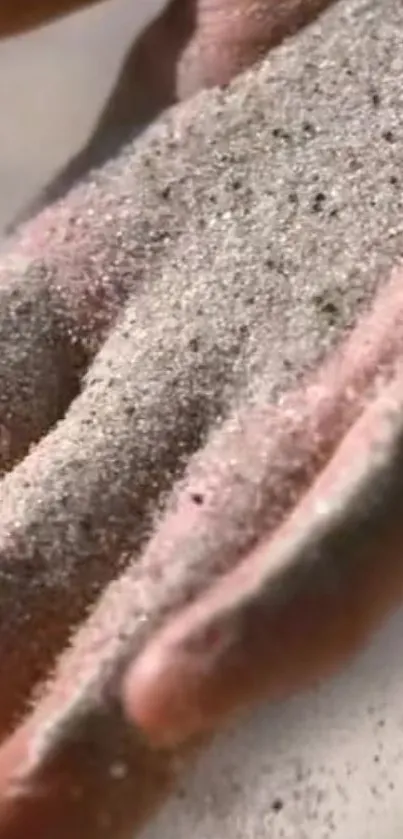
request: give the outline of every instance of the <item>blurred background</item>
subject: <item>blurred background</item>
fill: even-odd
[[[0,41],[0,232],[52,176],[84,143],[92,129],[112,88],[127,51],[138,33],[164,4],[164,0],[109,0],[87,11],[76,14],[27,35]]]

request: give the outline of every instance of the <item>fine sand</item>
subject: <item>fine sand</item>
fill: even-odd
[[[11,220],[60,167],[85,141],[113,84],[120,65],[135,35],[163,4],[164,0],[113,0],[29,34],[0,43],[0,108],[2,115],[0,126],[0,228]]]
[[[399,0],[342,0],[317,23],[273,53],[263,66],[235,82],[228,91],[207,93],[177,111],[138,143],[138,153],[129,148],[122,165],[108,167],[111,193],[136,193],[133,229],[140,232],[143,215],[158,233],[158,243],[136,257],[136,269],[146,276],[158,274],[160,295],[189,296],[204,303],[199,320],[203,342],[215,348],[217,340],[227,352],[220,319],[233,299],[234,286],[239,288],[231,340],[236,341],[240,327],[252,336],[245,353],[258,370],[265,367],[269,392],[274,394],[320,356],[350,324],[359,308],[371,299],[375,286],[386,278],[402,254],[401,177],[403,158],[403,130],[399,114],[403,112],[403,9]],[[399,793],[403,775],[401,657],[402,615],[397,615],[356,663],[330,685],[276,708],[263,709],[221,737],[177,797],[146,833],[148,839],[209,839],[212,835],[225,839],[342,839],[392,839],[400,835],[403,807]],[[18,206],[29,178],[20,174],[20,182],[0,171],[9,195],[4,220],[13,196]],[[228,385],[242,387],[242,366],[234,366]],[[31,191],[40,175],[35,155],[29,166]],[[83,48],[82,71],[90,89],[90,74]],[[97,238],[100,260],[109,251]],[[106,36],[100,21],[97,48]],[[100,207],[104,216],[108,211],[108,200]],[[80,132],[88,129],[83,114]],[[7,60],[12,68],[11,44]]]

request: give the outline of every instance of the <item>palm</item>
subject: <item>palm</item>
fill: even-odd
[[[353,450],[363,435],[355,425],[362,413],[372,435],[380,417],[362,412],[380,369],[386,381],[393,378],[401,346],[401,286],[398,280],[336,357],[307,385],[296,381],[330,349],[329,331],[315,344],[314,318],[303,327],[310,338],[289,369],[283,363],[286,335],[299,325],[288,269],[270,256],[260,274],[269,228],[271,242],[283,242],[285,254],[294,231],[288,215],[298,212],[291,200],[284,217],[279,210],[297,154],[301,182],[318,202],[318,187],[309,181],[312,161],[323,176],[328,145],[315,142],[295,109],[288,106],[284,79],[257,82],[245,81],[242,113],[226,127],[233,94],[213,93],[206,111],[194,103],[168,117],[134,152],[133,147],[27,226],[2,258],[0,308],[1,403],[0,566],[3,572],[0,653],[7,670],[0,698],[2,736],[19,724],[31,692],[52,675],[30,715],[0,751],[0,837],[18,839],[37,827],[42,837],[126,837],[145,820],[176,779],[178,753],[183,756],[239,706],[259,696],[291,691],[330,668],[357,645],[396,597],[391,582],[396,563],[380,567],[376,552],[368,579],[359,577],[343,622],[346,586],[329,587],[316,603],[317,576],[308,576],[308,588],[286,587],[284,613],[270,600],[274,531],[293,509],[315,537],[318,518],[298,504],[352,427]],[[307,265],[291,268],[299,302],[310,295],[306,274],[324,275],[341,234],[328,235],[329,214],[314,212],[299,230],[299,247]],[[377,188],[368,166],[352,172],[341,141],[338,174],[341,191],[350,172],[352,217],[359,242],[342,276],[347,300],[352,270],[366,266],[369,245],[360,232],[358,195]],[[217,45],[228,47],[229,75],[240,65],[239,40],[221,23],[214,31],[207,67],[213,71]],[[289,62],[315,54],[325,84],[334,82],[327,47],[308,35]],[[318,135],[333,131],[326,121],[326,103],[308,68],[300,93],[322,121]],[[399,522],[387,518],[387,508],[373,539],[391,548],[400,539]],[[372,206],[373,255],[390,224],[387,201],[382,212]],[[246,18],[243,58],[255,56],[252,46],[273,40],[269,25],[263,37]],[[373,127],[367,119],[359,123],[357,145],[364,160],[372,147]],[[356,111],[336,83],[337,106],[350,120]],[[268,560],[257,565],[254,546],[263,540]],[[397,48],[386,22],[385,53]],[[394,161],[395,147],[389,143],[384,174]],[[279,135],[272,114],[291,125]],[[322,480],[337,480],[338,469],[332,464]],[[390,66],[378,49],[379,76]],[[325,243],[322,262],[314,245],[321,236]],[[205,600],[203,594],[223,573],[225,577]],[[329,37],[336,61],[343,46]],[[244,126],[259,122],[252,142]],[[338,322],[338,335],[349,321],[347,310]],[[382,17],[367,28],[367,45]],[[389,399],[400,408],[399,385]],[[327,553],[319,543],[320,574]],[[236,568],[246,555],[239,586]],[[282,652],[268,640],[282,637]]]

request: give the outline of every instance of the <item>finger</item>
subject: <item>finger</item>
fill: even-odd
[[[24,269],[24,259],[16,259],[7,265],[4,260],[0,270],[0,474],[3,474],[27,453],[31,445],[37,442],[47,430],[61,418],[80,387],[80,377],[84,368],[84,356],[77,342],[71,341],[67,313],[51,290],[47,281],[39,271]]]
[[[156,284],[153,294],[131,306],[97,358],[82,395],[74,402],[65,420],[0,484],[0,555],[3,578],[1,653],[8,662],[8,678],[1,695],[1,718],[5,730],[19,712],[33,683],[42,677],[72,627],[125,560],[121,556],[137,553],[151,524],[148,511],[171,485],[219,412],[224,382],[230,382],[231,354],[225,367],[217,345],[210,350],[210,362],[189,350],[189,314],[184,306],[180,323],[178,301],[186,298],[179,282],[168,298],[176,315],[171,321],[160,308],[160,298],[168,290]],[[176,509],[167,518],[143,558],[146,574],[161,576],[170,610],[181,607],[189,593],[209,584],[261,534],[278,526],[327,460],[344,433],[359,414],[367,394],[383,369],[387,376],[402,346],[402,285],[398,274],[380,297],[374,311],[351,337],[347,347],[321,371],[311,386],[285,398],[280,411],[274,411],[266,401],[231,418],[222,433],[214,435],[202,459],[197,458],[187,478]]]
[[[0,839],[24,839],[34,833],[44,839],[122,839],[131,839],[160,805],[172,787],[176,773],[173,756],[152,751],[121,716],[119,709],[95,703],[88,710],[77,716],[46,745],[49,723],[49,709],[47,705],[47,719],[36,713],[0,747]]]
[[[128,139],[138,133],[162,111],[177,100],[177,64],[197,25],[196,6],[194,0],[175,0],[163,4],[159,15],[154,14],[151,22],[139,31],[125,58],[116,83],[85,146],[75,155],[68,162],[34,199],[8,226],[8,233],[14,231],[18,225],[38,212],[45,206],[58,200],[90,170],[103,165],[107,160],[114,156]]]
[[[309,662],[333,665],[330,653],[339,654],[349,651],[353,642],[358,643],[361,639],[358,629],[365,609],[373,603],[379,607],[385,588],[380,585],[378,597],[371,600],[372,593],[363,584],[352,575],[352,591],[355,597],[363,596],[355,624],[343,623],[344,611],[335,607],[350,606],[345,588],[341,587],[340,596],[343,604],[335,597],[334,609],[330,612],[334,591],[334,565],[330,562],[328,567],[321,544],[317,544],[318,560],[310,575],[299,574],[303,563],[300,547],[305,541],[298,535],[286,543],[285,555],[280,536],[272,537],[280,542],[278,565],[282,575],[280,581],[284,591],[277,617],[275,596],[272,616],[277,632],[260,634],[263,620],[267,618],[266,610],[251,611],[257,618],[258,638],[280,639],[284,633],[284,645],[288,656],[278,662],[275,656],[280,654],[275,642],[268,650],[272,667],[263,667],[261,660],[262,648],[256,643],[256,656],[250,659],[240,658],[241,663],[251,666],[254,674],[247,683],[251,687],[242,692],[243,680],[239,685],[232,675],[224,654],[230,647],[219,643],[228,639],[225,624],[223,634],[207,631],[207,654],[214,663],[214,653],[221,650],[223,664],[233,692],[224,693],[221,681],[216,688],[213,677],[217,679],[217,669],[204,667],[207,689],[204,693],[204,677],[196,684],[203,702],[189,690],[189,682],[183,672],[182,648],[179,643],[178,658],[171,659],[172,648],[164,645],[165,632],[170,639],[170,624],[167,630],[162,629],[168,616],[179,612],[179,626],[182,620],[180,610],[189,600],[197,602],[194,608],[198,616],[199,603],[204,616],[203,593],[207,591],[207,604],[214,600],[215,589],[208,595],[211,584],[229,568],[230,556],[233,564],[239,563],[239,551],[245,530],[250,534],[252,522],[255,534],[264,533],[286,514],[298,495],[312,480],[312,467],[317,468],[316,454],[319,440],[324,444],[318,448],[323,459],[327,461],[344,429],[351,427],[352,418],[350,394],[353,386],[357,387],[355,409],[359,416],[364,406],[358,395],[367,392],[368,384],[383,366],[390,372],[393,368],[392,357],[399,346],[395,342],[399,329],[391,330],[385,320],[386,315],[392,316],[395,327],[401,321],[395,307],[402,293],[402,285],[395,280],[379,299],[374,311],[358,328],[340,354],[320,372],[309,390],[302,392],[308,399],[307,405],[312,413],[290,413],[289,406],[301,406],[300,397],[291,396],[283,411],[271,412],[270,419],[263,427],[256,422],[262,417],[250,411],[239,425],[237,435],[229,433],[234,426],[232,419],[219,435],[217,439],[208,445],[202,457],[198,456],[191,467],[181,493],[174,501],[174,508],[167,514],[143,555],[140,563],[134,562],[122,577],[110,585],[90,619],[73,639],[72,647],[60,661],[51,685],[34,713],[34,735],[30,736],[30,754],[37,758],[22,775],[26,782],[21,785],[21,795],[9,801],[10,774],[18,779],[22,759],[20,754],[14,757],[15,740],[5,746],[3,754],[5,768],[0,787],[0,834],[4,830],[4,839],[19,839],[27,825],[40,825],[41,835],[51,837],[57,820],[63,816],[67,839],[70,835],[97,837],[100,826],[97,815],[100,811],[99,802],[104,801],[103,817],[110,825],[111,837],[125,836],[146,818],[159,803],[169,786],[150,780],[153,794],[149,810],[143,811],[143,795],[138,800],[133,794],[134,780],[140,772],[139,784],[146,783],[150,755],[157,755],[152,746],[190,739],[185,748],[193,748],[195,734],[205,727],[214,727],[242,701],[249,701],[253,689],[255,694],[266,689],[268,674],[279,680],[282,688],[299,685],[312,675]],[[129,750],[129,755],[124,753],[124,764],[128,766],[128,786],[112,784],[113,790],[109,790],[111,779],[104,767],[116,765],[115,744],[120,743],[119,728],[113,715],[109,716],[111,706],[119,710],[118,719],[130,719],[146,733],[142,741],[145,749],[140,759],[135,747],[131,764],[131,737],[125,732],[123,740]],[[253,500],[248,492],[246,472],[242,489],[248,504],[249,513],[241,504],[242,498],[239,493],[242,464],[238,454],[242,452],[244,465],[251,466],[255,478],[254,466],[264,455],[263,468],[270,481],[260,482]],[[249,614],[245,603],[253,603],[253,570],[256,563],[251,561],[242,580],[241,593],[246,599],[239,602],[239,587],[229,587],[230,595],[236,594],[236,608]],[[270,604],[273,581],[273,569],[260,559],[254,579],[262,582],[256,589]],[[322,632],[307,636],[309,641],[319,639],[320,649],[313,643],[314,650],[303,648],[300,656],[299,639],[305,637],[301,631],[311,616],[324,623]],[[303,534],[323,535],[315,527],[315,505],[312,513],[309,501],[294,515],[302,519]],[[164,768],[168,766],[170,782],[180,766],[170,761],[183,753],[169,751],[160,757]],[[238,634],[232,630],[238,628],[238,623],[236,618],[231,625],[230,640],[239,641],[241,654],[244,648],[243,626],[249,627],[246,619],[239,622]],[[351,431],[353,452],[357,458],[356,437],[367,444],[367,435],[362,434],[362,423]],[[199,483],[204,471],[210,494],[213,486],[216,493],[210,507],[203,496],[203,486]],[[109,745],[105,758],[99,759],[98,739],[102,732],[108,732],[105,736]],[[189,701],[184,710],[181,707],[180,730],[177,724],[177,704],[182,688]],[[85,808],[69,800],[76,789],[84,789]],[[254,523],[250,517],[250,509],[257,510],[253,502],[263,494],[262,507]],[[334,636],[326,622],[329,611],[329,625],[336,612],[338,633]],[[189,675],[200,660],[196,651],[190,656]],[[220,608],[228,602],[221,594],[213,616],[222,615]],[[166,677],[165,664],[168,660],[172,666],[170,672],[175,677],[171,683]],[[374,335],[373,327],[383,323],[374,345],[370,340]],[[188,623],[188,613],[184,612],[186,630],[195,628],[193,622]],[[163,713],[158,700],[160,687],[164,698]],[[396,411],[396,406],[390,396],[384,402]],[[150,658],[159,665],[153,670],[147,669]],[[287,561],[293,569],[288,580],[285,568]],[[238,452],[234,476],[233,445]],[[161,639],[153,640],[154,633],[162,627]],[[41,789],[50,805],[42,805]],[[386,521],[388,533],[393,531],[395,520],[392,515],[392,529]],[[362,474],[347,473],[351,477],[362,480]],[[342,457],[350,463],[350,448]],[[338,476],[340,471],[331,465],[330,472]],[[226,594],[228,578],[224,577],[222,584]],[[327,487],[320,492],[320,498],[326,498]],[[353,483],[346,482],[348,491],[354,489]],[[94,750],[97,756],[95,768],[92,763]],[[290,558],[286,552],[290,545],[293,550]],[[22,734],[16,734],[17,742],[21,743]],[[220,467],[218,475],[216,469],[218,455]],[[351,617],[352,607],[347,609],[347,617]],[[138,656],[137,664],[127,667]],[[32,795],[23,795],[27,789],[32,791]],[[383,450],[390,456],[390,450],[385,446]],[[199,652],[204,653],[203,646],[199,644]],[[296,465],[300,483],[296,481]],[[267,462],[272,467],[267,474]],[[318,603],[314,595],[319,590]],[[173,764],[175,770],[174,775],[170,775]],[[162,648],[163,660],[158,657]],[[101,781],[97,770],[100,765]],[[334,521],[329,513],[330,525]],[[393,335],[392,348],[389,338]],[[271,445],[267,451],[267,439]],[[121,701],[125,710],[121,712]],[[380,477],[378,468],[376,480]],[[236,523],[242,521],[242,528]],[[275,509],[274,516],[269,515]]]
[[[185,327],[176,320],[169,325],[161,314],[158,297],[152,306],[148,297],[146,306],[132,303],[96,358],[87,375],[83,392],[76,398],[65,417],[0,484],[0,571],[2,576],[0,658],[7,663],[7,677],[0,694],[0,720],[3,727],[18,710],[32,683],[42,676],[73,625],[81,619],[87,605],[94,602],[105,584],[124,566],[126,556],[135,555],[151,524],[150,511],[154,511],[160,495],[170,488],[190,453],[199,447],[200,440],[218,410],[222,381],[215,377],[216,370],[223,370],[218,349],[213,351],[207,365],[196,353],[189,353]]]
[[[403,381],[401,377],[362,415],[344,441],[326,470],[286,523],[271,540],[264,540],[244,558],[237,569],[181,615],[156,637],[130,670],[125,683],[126,704],[134,719],[155,743],[173,745],[203,731],[213,731],[235,711],[259,698],[279,699],[320,679],[359,649],[386,614],[401,601],[403,593],[401,550],[403,538]]]
[[[103,254],[109,273],[99,271],[100,249],[95,237],[84,243],[71,232],[80,230],[84,240],[91,225],[91,199],[83,200],[82,192],[78,189],[65,204],[50,212],[44,212],[21,230],[18,236],[3,243],[0,256],[0,474],[4,474],[30,450],[63,415],[81,388],[83,375],[105,339],[133,284],[132,277],[127,281],[115,277],[111,267],[116,246],[116,230],[111,230],[109,240],[106,227]]]
[[[194,0],[196,11],[196,25],[186,48],[179,57],[177,68],[177,90],[179,98],[184,98],[205,87],[227,84],[236,74],[249,67],[267,53],[268,49],[278,45],[283,39],[311,21],[324,9],[331,4],[332,0],[286,0],[282,2],[274,0],[213,0]],[[181,1],[175,4],[180,7]]]
[[[250,547],[250,541],[280,523],[313,479],[361,407],[361,381],[371,367],[355,365],[351,391],[341,389],[340,410],[333,411],[332,379],[295,403],[291,400],[272,435],[267,397],[274,371],[265,367],[272,354],[270,323],[275,283],[265,277],[258,282],[238,250],[240,271],[227,273],[227,252],[221,243],[224,232],[231,244],[241,228],[241,216],[229,221],[226,213],[214,217],[219,234],[201,253],[188,244],[210,220],[209,212],[193,222],[194,199],[180,189],[184,172],[196,195],[208,196],[218,172],[210,171],[203,132],[204,123],[202,115],[185,154],[178,154],[171,188],[179,194],[175,213],[165,203],[156,232],[155,209],[161,206],[162,184],[166,184],[166,157],[160,161],[155,136],[128,162],[126,157],[89,181],[86,196],[52,214],[53,229],[43,234],[43,244],[62,259],[54,277],[86,332],[95,311],[79,296],[78,312],[73,308],[82,276],[90,276],[91,299],[118,288],[116,296],[132,287],[143,300],[117,341],[108,345],[114,361],[106,354],[96,376],[102,396],[97,398],[97,381],[92,381],[90,399],[80,397],[62,433],[57,428],[42,449],[6,481],[0,517],[7,596],[4,600],[4,640],[10,639],[10,679],[7,715],[33,679],[41,675],[58,644],[66,638],[66,627],[95,596],[123,551],[136,553],[150,522],[148,505],[160,500],[161,476],[169,487],[173,475],[181,474],[189,453],[208,429],[239,400],[245,380],[258,370],[263,398],[249,421],[247,413],[233,416],[224,435],[215,437],[205,461],[198,461],[181,497],[179,511],[161,531],[147,555],[157,557],[156,568],[150,561],[148,573],[160,576],[165,556],[172,571],[171,584],[175,589],[176,555],[190,561],[189,575],[178,574],[178,606],[193,595]],[[316,216],[304,227],[300,217],[301,254],[311,253],[324,228]],[[176,127],[160,127],[171,165],[177,146]],[[363,250],[352,249],[346,273],[367,259],[368,242],[365,237]],[[401,329],[392,317],[389,321],[388,352],[399,344]],[[353,191],[373,195],[376,184],[353,178]],[[377,228],[378,206],[370,218],[377,250],[383,227]],[[340,108],[356,112],[340,84]],[[253,240],[249,223],[244,231],[251,248],[259,250],[263,239]],[[339,65],[327,62],[329,43],[324,37],[325,68],[332,67],[329,85]],[[165,466],[171,443],[173,456],[164,475],[153,464]],[[259,140],[266,166],[271,143]],[[335,183],[345,184],[344,167],[334,173]],[[131,376],[140,376],[141,388],[131,392]],[[367,142],[366,120],[359,144],[365,153]],[[224,264],[212,281],[207,266],[217,265]],[[119,453],[119,421],[123,426],[123,457]],[[88,410],[88,424],[77,420],[83,406]],[[319,269],[316,262],[304,264],[303,272]],[[134,423],[142,443],[133,445]],[[38,584],[29,581],[38,565]],[[172,401],[177,415],[171,416],[167,405]],[[344,58],[339,42],[334,41],[337,54]],[[43,219],[37,222],[36,237],[40,235]],[[204,183],[194,179],[200,167]],[[166,605],[176,608],[168,592]],[[191,257],[183,269],[184,251]],[[154,289],[151,302],[146,303],[150,288]],[[306,54],[307,42],[302,40],[302,53]],[[332,227],[338,241],[341,229]],[[224,187],[224,207],[229,199]],[[252,353],[260,343],[258,357]],[[269,167],[271,180],[276,167]],[[115,515],[118,525],[115,543]]]
[[[286,37],[315,18],[332,0],[228,0],[173,0],[164,4],[161,11],[146,28],[140,31],[127,55],[115,86],[87,143],[25,209],[9,225],[10,232],[43,207],[59,199],[74,184],[91,169],[100,165],[117,152],[130,136],[140,131],[175,101],[189,97],[204,88],[227,83],[236,75],[250,66]]]

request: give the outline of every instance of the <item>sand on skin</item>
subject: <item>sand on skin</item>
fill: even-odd
[[[148,837],[188,835],[190,831],[199,839],[218,831],[220,836],[237,837],[283,836],[292,839],[327,836],[343,837],[349,832],[360,838],[395,834],[401,822],[401,806],[398,791],[402,761],[399,745],[401,712],[399,636],[401,632],[401,616],[397,616],[356,666],[324,690],[276,709],[263,710],[245,727],[234,730],[222,738],[202,764],[178,803],[173,803],[157,825],[151,828]],[[377,64],[371,78],[380,80],[382,109],[376,118],[380,127],[379,140],[365,145],[364,171],[361,181],[352,167],[350,177],[334,154],[334,146],[345,141],[345,131],[341,122],[342,108],[337,113],[339,122],[326,135],[326,125],[334,91],[324,85],[323,98],[314,103],[311,111],[328,142],[319,141],[303,159],[302,214],[308,227],[311,203],[325,183],[330,195],[344,207],[339,221],[322,220],[321,227],[323,254],[313,255],[309,264],[309,289],[307,283],[306,255],[299,250],[302,242],[284,234],[289,212],[288,189],[294,189],[282,172],[276,175],[275,199],[269,222],[270,241],[286,264],[277,276],[279,282],[300,271],[299,278],[282,306],[301,306],[286,334],[293,361],[303,345],[305,357],[314,356],[328,326],[310,305],[312,298],[323,293],[332,294],[337,281],[337,300],[342,300],[340,319],[347,323],[364,283],[364,270],[355,275],[353,265],[367,263],[372,278],[388,270],[401,249],[401,230],[396,212],[399,205],[391,180],[401,158],[402,137],[398,133],[393,148],[381,136],[395,119],[402,56],[396,48],[389,75]],[[351,13],[352,28],[341,40],[347,51],[365,30],[357,20],[360,6],[367,6],[368,28],[371,15],[378,4],[343,3],[347,22]],[[350,133],[352,159],[361,148],[364,127],[354,95],[355,76],[344,112],[356,127],[358,134]],[[370,79],[363,69],[368,57],[374,58],[369,36],[362,39],[362,51],[354,49],[358,67],[362,67],[361,83],[355,88],[362,108],[365,86],[370,93]],[[331,86],[346,54],[330,55],[319,44],[322,32],[319,26],[312,29],[318,52],[330,68],[327,78]],[[279,51],[277,74],[285,61],[289,79],[298,77],[300,60],[297,47]],[[262,227],[256,240],[252,236],[247,257],[250,272],[260,270],[255,257],[262,240]],[[300,180],[298,138],[293,150],[294,171],[285,150],[283,164]],[[291,93],[280,116],[300,122]],[[282,349],[284,321],[273,333],[273,346]],[[330,44],[339,20],[334,12],[327,17]],[[208,121],[220,105],[213,96],[206,106]],[[281,379],[277,353],[273,352],[273,379]],[[398,3],[388,2],[384,16],[398,14]],[[370,205],[375,192],[380,196],[376,210]],[[259,194],[259,172],[257,168],[254,183]],[[379,31],[386,37],[387,24]],[[308,177],[319,173],[319,181]],[[235,105],[235,119],[240,118]]]

